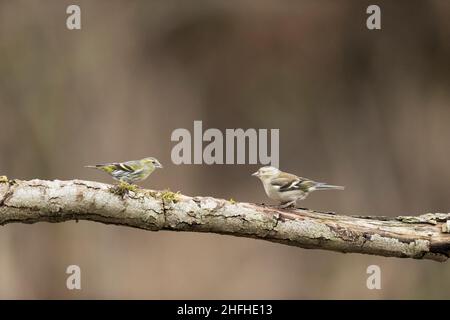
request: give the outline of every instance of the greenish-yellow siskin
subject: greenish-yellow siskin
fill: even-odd
[[[85,166],[88,168],[92,168],[104,171],[110,175],[116,180],[127,183],[135,183],[144,180],[157,168],[162,168],[161,163],[157,159],[152,157],[148,157],[140,160],[134,160],[125,162],[117,163],[110,163],[93,165]]]

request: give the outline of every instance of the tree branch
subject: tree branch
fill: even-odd
[[[162,230],[208,232],[260,239],[311,249],[324,249],[347,253],[360,253],[384,256],[446,261],[450,254],[450,214],[444,213],[427,214],[414,217],[382,217],[346,216],[301,209],[283,210],[272,207],[205,197],[190,197],[169,192],[159,192],[140,189],[123,193],[123,189],[100,183],[79,180],[65,181],[53,181],[33,180],[29,181],[9,180],[4,177],[0,182],[0,225],[12,223],[59,222],[71,220],[87,220],[155,231]]]

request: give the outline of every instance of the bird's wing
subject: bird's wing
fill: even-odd
[[[300,181],[299,183],[302,189],[309,191],[310,191],[311,188],[316,186],[317,184],[317,182],[306,178],[300,177]]]
[[[271,183],[274,186],[279,188],[277,189],[281,192],[300,190],[301,191],[308,192],[310,188],[314,186],[317,182],[304,178],[300,177],[290,174],[283,174],[278,177],[272,180]]]
[[[99,164],[95,166],[104,170],[111,173],[111,172],[119,170],[120,171],[129,172],[133,172],[134,170],[132,166],[126,163],[108,163],[104,164]]]
[[[120,169],[125,170],[129,172],[132,172],[137,170],[142,169],[142,164],[138,161],[132,160],[134,161],[129,161],[118,164],[120,165]]]

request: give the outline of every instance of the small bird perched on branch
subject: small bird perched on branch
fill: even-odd
[[[266,193],[268,197],[279,202],[280,202],[281,208],[286,208],[291,206],[295,206],[296,202],[304,199],[308,196],[310,192],[318,190],[342,190],[345,188],[341,186],[330,185],[326,183],[317,182],[288,173],[282,171],[274,167],[268,166],[261,168],[256,172],[251,175],[258,177],[262,182]]]
[[[116,180],[127,183],[132,184],[144,180],[157,168],[164,168],[157,159],[152,157],[148,157],[140,160],[136,160],[119,163],[112,163],[92,165],[86,166],[88,168],[92,168],[101,170],[109,174]]]

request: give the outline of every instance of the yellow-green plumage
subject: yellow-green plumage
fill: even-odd
[[[144,180],[157,168],[162,168],[162,166],[156,158],[150,157],[139,160],[136,160],[118,163],[113,163],[99,164],[91,166],[87,166],[85,167],[98,169],[103,171],[109,174],[116,180],[123,182],[129,183],[133,183],[138,182]]]

